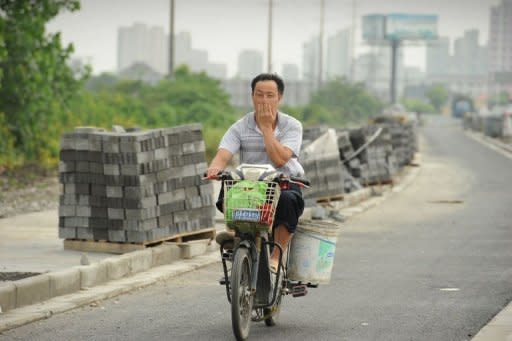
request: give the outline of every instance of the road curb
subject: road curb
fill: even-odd
[[[103,300],[108,299],[133,290],[151,285],[159,281],[164,281],[170,278],[190,272],[202,267],[219,262],[220,258],[217,252],[210,249],[207,254],[197,256],[191,259],[185,259],[179,262],[167,265],[158,266],[145,271],[134,274],[131,276],[115,280],[90,288],[81,289],[80,291],[66,295],[55,297],[39,303],[26,306],[12,310],[3,314],[0,320],[0,332],[21,326],[25,324],[50,317],[54,314],[65,312],[75,308]]]

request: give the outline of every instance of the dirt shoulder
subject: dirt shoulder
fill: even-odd
[[[0,219],[3,218],[33,212],[58,208],[60,189],[60,185],[56,175],[38,175],[21,171],[17,174],[0,174]]]

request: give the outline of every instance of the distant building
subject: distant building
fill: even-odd
[[[512,72],[512,0],[502,0],[501,4],[498,5],[491,8],[490,15],[489,46],[490,73],[505,72]]]
[[[360,55],[356,61],[355,70],[355,77],[356,81],[365,83],[366,87],[372,91],[384,100],[390,100],[391,65],[391,46],[374,46],[371,52]],[[397,58],[396,80],[397,96],[399,98],[403,92],[403,72],[404,66],[403,49],[399,48]]]
[[[426,74],[427,78],[451,74],[451,64],[450,43],[450,39],[447,37],[441,37],[434,41],[428,42],[426,49]]]
[[[118,29],[118,72],[125,69],[136,63],[144,63],[156,72],[163,74],[167,73],[166,38],[162,27],[148,27],[146,24],[136,23],[129,27],[122,27]]]
[[[456,75],[472,76],[473,75],[486,75],[488,72],[488,67],[487,48],[479,45],[479,31],[475,29],[465,31],[463,37],[457,38],[454,42],[454,55],[452,69],[452,73]]]
[[[303,44],[302,73],[302,79],[307,82],[310,82],[314,84],[317,84],[319,77],[319,58],[320,40],[318,36],[312,38],[308,41]]]
[[[326,79],[334,79],[342,77],[349,78],[350,74],[351,60],[351,47],[350,43],[351,39],[351,29],[346,29],[338,32],[334,35],[329,37],[327,41]]]
[[[297,65],[295,64],[288,64],[288,63],[282,65],[282,70],[281,75],[285,82],[292,81],[298,81],[299,79],[299,69]]]
[[[260,51],[256,50],[251,50],[247,49],[241,51],[238,57],[237,74],[237,78],[242,79],[248,80],[253,78],[257,75],[263,72],[263,55]]]

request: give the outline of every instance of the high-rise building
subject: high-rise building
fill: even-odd
[[[319,35],[311,39],[303,44],[302,75],[303,80],[311,83],[316,84],[319,78],[319,72],[320,68],[319,61],[319,56],[320,42]]]
[[[326,79],[333,79],[342,77],[349,78],[350,74],[351,60],[351,53],[350,49],[351,33],[351,29],[345,29],[336,33],[335,35],[328,37],[327,46],[326,75]]]
[[[248,80],[253,78],[257,75],[263,72],[263,55],[260,51],[256,50],[242,50],[239,55],[238,59],[237,74],[237,78],[244,79]]]
[[[357,81],[365,82],[366,86],[384,99],[389,99],[390,92],[391,70],[391,46],[373,46],[371,52],[362,55],[357,59],[356,64],[355,77]],[[403,49],[399,48],[397,52],[396,71],[396,84],[398,97],[403,91],[403,72],[404,66]]]
[[[121,27],[118,31],[118,71],[125,69],[136,63],[143,63],[147,65],[152,69],[162,74],[167,72],[166,38],[162,27],[148,27],[146,24],[136,23],[129,27]]]
[[[488,70],[487,53],[487,48],[479,46],[479,31],[475,29],[465,31],[463,37],[457,38],[454,42],[454,55],[452,69],[452,73],[456,75],[464,75],[466,76],[487,74]]]
[[[451,73],[451,68],[450,39],[447,37],[441,37],[435,41],[429,42],[426,48],[426,73],[427,77],[445,76]]]
[[[293,64],[286,63],[282,65],[282,70],[281,75],[285,82],[292,81],[298,81],[299,79],[299,69],[297,65]]]
[[[489,68],[491,73],[502,72],[512,72],[512,0],[502,0],[501,4],[498,5],[491,8],[490,15],[489,46]]]

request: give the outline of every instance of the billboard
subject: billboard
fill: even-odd
[[[390,14],[386,16],[385,35],[387,39],[410,39],[414,40],[421,39],[419,40],[437,39],[437,15],[424,15],[402,14]]]
[[[379,14],[371,14],[363,17],[363,27],[362,31],[364,40],[368,41],[397,40],[424,40],[437,39],[437,24],[438,20],[437,15],[407,14],[389,14],[385,15]]]

